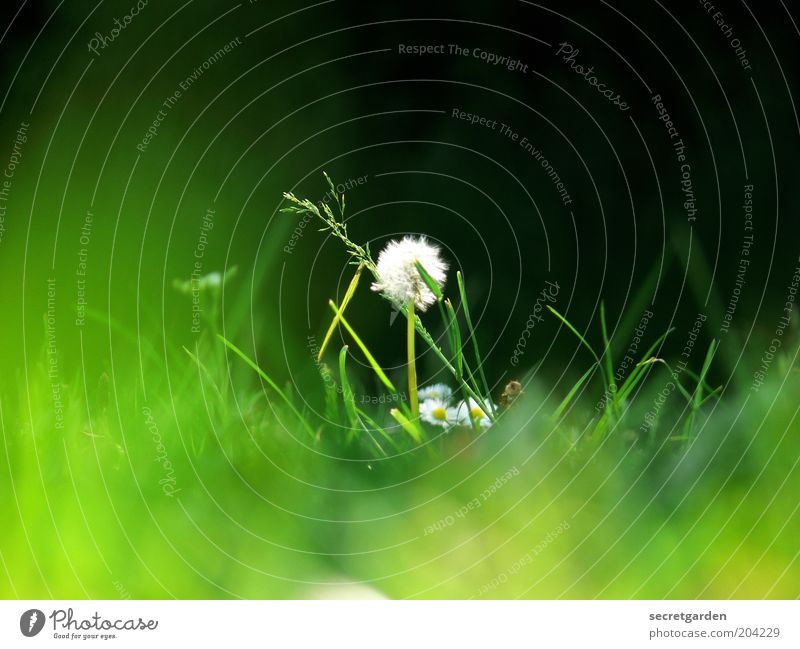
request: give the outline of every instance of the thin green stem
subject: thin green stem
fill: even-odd
[[[566,318],[548,304],[547,308],[578,338],[583,345],[591,354],[600,370],[601,368],[600,375],[604,386],[604,390],[612,396],[606,375],[602,370],[603,365],[600,359],[591,346],[586,340]]]
[[[491,409],[487,408],[483,403],[482,399],[459,375],[456,369],[453,365],[447,358],[441,349],[432,338],[430,334],[421,323],[418,318],[415,318],[417,331],[423,340],[439,359],[442,363],[447,371],[451,373],[458,383],[460,388],[466,391],[468,395],[476,401],[487,416],[491,421],[495,421],[495,416],[491,413]]]
[[[412,415],[415,417],[419,417],[419,407],[417,385],[416,358],[415,349],[415,339],[416,335],[415,328],[415,307],[413,299],[408,301],[407,332],[408,372],[409,403]]]
[[[360,277],[364,267],[363,262],[358,266],[353,278],[350,283],[339,308],[339,312],[343,313],[353,296],[358,285]],[[326,334],[317,356],[317,363],[321,360],[325,350],[339,322],[340,315],[335,315]]]
[[[359,347],[378,376],[387,388],[394,393],[398,392],[385,373],[346,319],[344,317],[333,301],[329,299],[329,305],[338,317],[345,328]]]
[[[472,321],[468,305],[463,277],[460,271],[457,271],[457,281],[462,305],[470,337],[472,341],[473,349],[481,382],[481,386],[489,402],[489,407],[495,412],[484,371],[476,334]]]
[[[396,408],[390,409],[390,414],[411,437],[418,444],[422,444],[422,434],[420,429],[414,422],[410,420]]]
[[[607,377],[608,392],[610,393],[611,403],[611,412],[617,418],[619,411],[617,397],[617,388],[613,368],[612,354],[610,340],[608,336],[604,302],[601,302],[600,309],[601,330],[603,341],[603,358],[605,362],[605,369]]]
[[[305,418],[286,395],[270,377],[251,359],[246,354],[230,341],[218,333],[217,336],[228,348],[242,359],[249,366],[269,385],[273,388],[299,420],[303,426],[312,438],[316,438],[316,434]]]

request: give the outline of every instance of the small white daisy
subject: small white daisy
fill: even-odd
[[[452,397],[452,389],[445,384],[439,384],[434,384],[421,389],[418,392],[419,400],[422,401],[429,399],[439,399],[447,402]]]
[[[442,258],[440,249],[425,238],[406,236],[402,240],[391,240],[380,253],[376,265],[377,281],[372,284],[372,290],[382,293],[400,305],[404,305],[413,300],[416,309],[422,312],[436,302],[435,296],[419,273],[415,264],[419,262],[432,279],[442,288],[445,282],[448,265]]]
[[[420,403],[419,410],[421,419],[426,422],[433,425],[445,427],[449,427],[457,423],[457,412],[455,408],[451,407],[445,399],[435,398],[428,398]]]
[[[487,415],[474,399],[470,398],[468,402],[461,401],[457,407],[457,423],[464,426],[472,426],[472,420],[476,421],[481,428],[489,428],[492,423]],[[486,403],[486,407],[491,410],[491,404]]]

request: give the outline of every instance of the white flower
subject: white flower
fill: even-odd
[[[439,399],[444,401],[448,401],[452,395],[452,389],[445,384],[436,384],[420,389],[418,392],[419,401],[423,401],[429,399]]]
[[[198,286],[202,289],[211,288],[218,288],[222,284],[223,280],[222,275],[218,272],[214,271],[198,279],[197,282]]]
[[[417,310],[424,311],[437,300],[435,296],[419,273],[415,264],[419,262],[432,279],[442,288],[446,279],[447,263],[442,259],[440,249],[423,237],[416,238],[407,236],[400,240],[391,240],[380,253],[376,265],[377,281],[372,284],[372,289],[382,293],[400,305],[408,304],[412,299]]]
[[[436,398],[429,398],[420,403],[419,408],[420,418],[427,423],[437,426],[448,427],[458,423],[457,413],[455,408],[451,407],[446,399]]]
[[[466,426],[472,426],[473,419],[481,428],[489,428],[492,422],[487,415],[474,399],[470,398],[468,402],[461,401],[457,408],[457,423]],[[487,403],[486,406],[491,412],[491,405]]]

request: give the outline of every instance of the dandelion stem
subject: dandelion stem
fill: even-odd
[[[407,324],[408,377],[409,396],[410,409],[414,417],[419,417],[419,408],[417,386],[417,377],[415,359],[415,304],[412,298],[408,303]]]

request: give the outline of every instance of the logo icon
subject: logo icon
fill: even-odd
[[[32,637],[37,635],[42,629],[45,623],[45,615],[41,610],[35,609],[30,609],[22,614],[20,621],[20,629],[23,635],[27,637]]]

